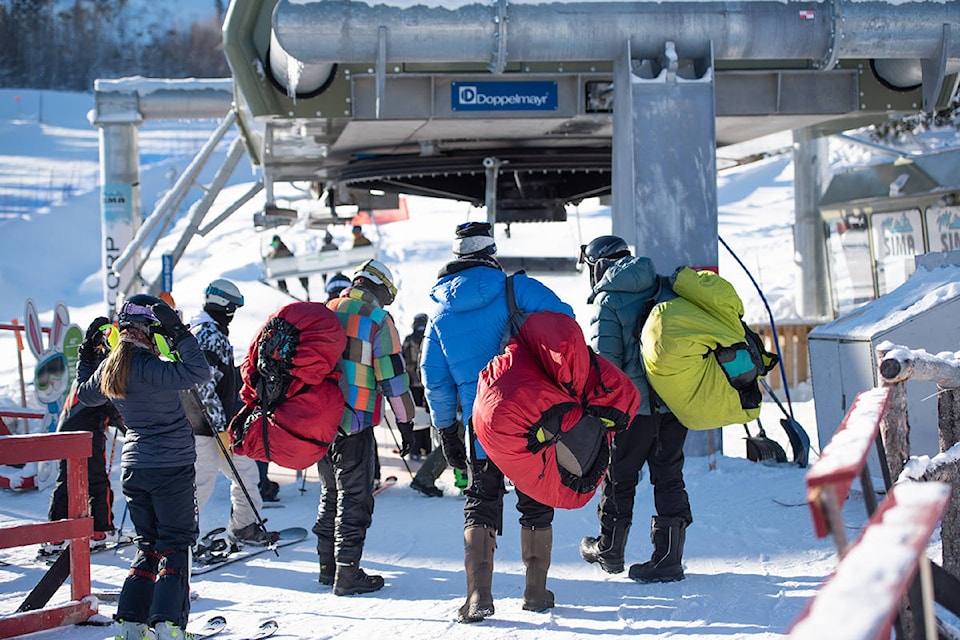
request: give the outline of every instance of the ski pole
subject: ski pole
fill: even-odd
[[[306,492],[306,475],[307,469],[303,469],[300,473],[301,473],[301,479],[299,491],[302,494]]]
[[[268,540],[268,548],[274,552],[277,557],[279,557],[279,553],[277,549],[276,542],[272,540],[270,535],[265,526],[265,522],[254,504],[247,488],[235,466],[231,455],[220,438],[219,433],[212,427],[213,423],[202,400],[199,396],[197,387],[193,387],[190,392],[197,401],[203,415],[214,434],[213,436],[221,452],[228,464],[232,473],[254,514],[258,525]],[[266,420],[266,414],[262,418]],[[269,450],[267,454],[269,458]]]
[[[274,552],[277,557],[279,557],[279,553],[277,549],[276,541],[272,540],[270,535],[265,526],[265,522],[254,504],[247,488],[241,478],[239,473],[236,468],[231,456],[217,433],[214,437],[222,454],[230,467],[234,477],[241,489],[248,503],[255,515],[257,523],[269,541],[268,548]]]
[[[120,548],[119,542],[121,538],[124,525],[128,512],[128,504],[125,499],[124,507],[119,527],[117,530],[117,544],[114,548],[114,553],[116,554]]]
[[[397,447],[397,449],[399,452],[402,448],[397,438],[386,412],[384,412],[384,418],[387,425],[389,431]],[[401,456],[400,458],[413,481],[414,475],[411,470],[404,457]]]
[[[108,480],[112,472],[112,465],[114,460],[118,429],[114,425],[114,430],[109,461],[107,468],[107,475]]]

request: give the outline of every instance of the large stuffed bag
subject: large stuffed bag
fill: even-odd
[[[745,332],[741,319],[744,310],[742,302],[731,283],[711,271],[696,271],[683,267],[675,276],[673,288],[678,297],[655,305],[641,331],[642,355],[648,381],[654,390],[681,422],[689,429],[703,430],[752,421],[759,415],[760,407],[746,409],[742,406],[740,394],[731,384],[714,354],[720,348],[745,342]]]
[[[336,435],[344,410],[344,399],[340,384],[341,374],[338,364],[346,344],[346,336],[336,314],[320,303],[296,302],[285,306],[270,316],[254,337],[240,368],[243,384],[239,393],[244,406],[231,423],[230,431],[234,452],[262,461],[272,461],[283,467],[300,470],[310,467],[323,457]]]
[[[575,509],[587,503],[596,491],[609,463],[609,440],[615,431],[627,428],[639,407],[639,393],[628,377],[612,364],[589,350],[577,321],[564,314],[541,312],[528,315],[517,335],[510,339],[503,353],[493,359],[481,373],[471,418],[475,434],[486,453],[519,490],[540,502],[556,508]]]

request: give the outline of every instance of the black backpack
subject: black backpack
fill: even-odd
[[[285,398],[293,377],[292,372],[293,362],[300,339],[300,329],[282,317],[275,317],[266,324],[258,340],[256,368],[259,376],[256,387],[263,411],[268,413],[277,407]]]
[[[761,406],[762,397],[757,378],[765,376],[779,364],[779,357],[767,351],[763,342],[758,334],[741,321],[745,334],[744,342],[739,342],[729,346],[719,346],[712,351],[731,386],[736,389],[740,397],[741,406],[745,409],[755,409]]]

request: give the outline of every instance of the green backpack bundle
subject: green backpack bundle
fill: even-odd
[[[646,319],[641,332],[642,355],[649,383],[678,419],[688,428],[700,430],[745,423],[756,419],[760,413],[761,397],[758,378],[770,372],[779,363],[776,355],[767,352],[760,337],[742,322],[743,304],[735,289],[728,281],[711,271],[696,271],[684,266],[671,277],[676,298],[657,304]]]

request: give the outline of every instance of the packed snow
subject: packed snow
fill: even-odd
[[[707,457],[689,457],[684,470],[695,522],[686,530],[685,581],[644,586],[582,562],[578,552],[580,537],[597,534],[596,498],[578,511],[557,511],[548,587],[555,592],[557,607],[544,614],[521,611],[524,578],[514,497],[506,495],[503,536],[498,538],[493,589],[497,613],[478,625],[456,624],[456,611],[464,599],[462,502],[449,469],[439,480],[445,497],[425,499],[407,486],[419,463],[398,459],[392,433],[382,426],[376,430],[384,476],[397,475],[399,483],[379,494],[361,565],[386,577],[385,589],[364,596],[338,597],[319,583],[315,538],[194,578],[191,627],[219,613],[237,634],[270,617],[279,621],[278,638],[554,638],[673,637],[770,639],[782,636],[838,562],[829,539],[816,539],[805,500],[804,468],[746,461],[742,424],[724,428],[722,450],[713,470]],[[0,89],[0,324],[23,317],[26,299],[33,299],[47,325],[59,300],[69,307],[71,321],[83,328],[104,310],[101,285],[97,131],[85,119],[94,99],[89,95]],[[797,269],[792,261],[793,165],[788,154],[722,172],[718,181],[720,234],[757,278],[778,320],[796,317],[793,299]],[[262,247],[278,232],[296,253],[317,250],[323,231],[296,226],[257,232],[251,218],[263,205],[262,193],[204,237],[195,237],[174,273],[173,295],[187,319],[199,309],[205,284],[221,276],[235,281],[248,301],[230,328],[233,346],[241,354],[266,316],[292,299],[262,281]],[[409,197],[410,219],[367,231],[380,242],[381,258],[393,270],[400,292],[391,310],[402,336],[409,333],[414,315],[428,309],[428,294],[440,266],[449,259],[454,227],[465,220],[484,220],[484,212],[462,203]],[[142,211],[149,213],[218,124],[214,122],[146,122],[140,131]],[[590,200],[570,210],[567,223],[513,224],[509,238],[500,227],[496,238],[501,255],[576,255],[580,244],[610,231],[610,209]],[[313,526],[321,487],[313,468],[301,479],[293,471],[272,467],[271,477],[281,483],[280,502],[263,511],[270,529]],[[14,612],[46,568],[34,559],[36,546],[0,550],[0,616]],[[0,526],[46,520],[47,491],[0,491]],[[632,533],[627,548],[627,564],[645,561],[650,555],[649,518],[654,512],[649,477],[645,472],[637,493]],[[134,551],[129,548],[92,555],[93,589],[99,592],[120,589]],[[0,331],[0,406],[20,406],[21,390],[16,346],[10,331]],[[573,306],[582,325],[589,319],[587,274],[534,274]],[[768,321],[760,296],[732,257],[720,249],[720,272],[737,286],[752,324]],[[815,460],[819,446],[810,386],[791,388],[793,414],[812,439]],[[200,515],[202,532],[226,524],[229,512],[228,481],[220,476],[213,498]],[[241,165],[206,219],[210,220],[248,189],[256,174]],[[182,211],[175,226],[164,233],[145,272],[148,281],[159,275],[160,255],[174,248],[187,211]],[[46,631],[36,638],[86,640],[113,637],[110,629],[84,626]],[[863,497],[854,490],[842,511],[852,540],[867,519]],[[768,433],[792,456],[777,404],[766,402],[761,414]],[[115,522],[131,533],[120,492],[118,455],[112,465]],[[306,206],[302,191],[278,185],[278,205]],[[34,407],[31,353],[24,351],[26,403]],[[331,229],[340,247],[350,247],[349,227]],[[315,274],[309,282],[314,299],[322,297],[322,279]],[[935,533],[928,553],[940,558],[939,533]],[[303,294],[295,277],[287,278],[292,295]],[[110,617],[116,605],[103,601],[99,612]],[[66,587],[53,598],[56,603],[70,599]],[[216,167],[209,166],[200,181],[210,180]],[[228,145],[224,141],[215,156],[222,159]],[[196,189],[188,203],[202,197]]]

